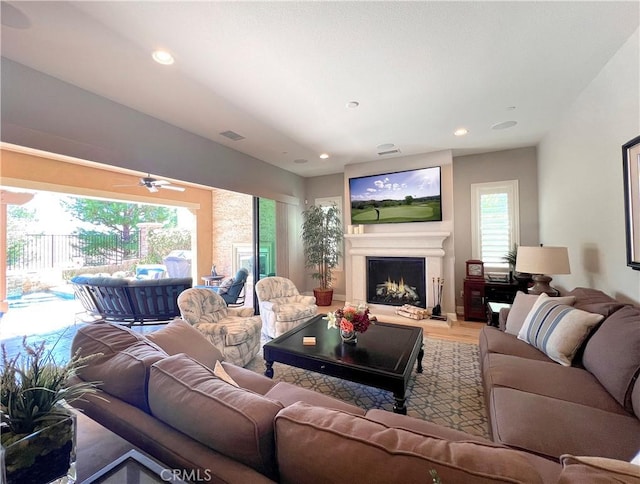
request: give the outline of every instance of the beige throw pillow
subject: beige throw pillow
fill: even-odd
[[[233,379],[226,371],[220,362],[221,361],[216,361],[214,369],[214,375],[220,379],[236,387],[240,388],[238,384]]]
[[[541,295],[528,294],[520,291],[518,291],[508,314],[506,323],[505,332],[517,336],[524,323],[526,318],[533,306],[542,295],[545,298],[549,298],[547,294]],[[563,297],[555,297],[554,300],[560,303],[573,306],[575,302],[575,296],[565,296]]]
[[[586,466],[596,471],[603,471],[607,473],[611,479],[611,482],[640,483],[640,465],[610,458],[587,456],[575,456],[566,454],[559,457],[564,469],[572,465],[581,465]]]
[[[522,340],[534,346],[553,360],[565,366],[570,366],[577,350],[593,328],[603,319],[602,315],[579,310],[558,302],[556,298],[551,298],[543,294],[536,302],[527,316],[523,325],[518,335],[518,339]]]

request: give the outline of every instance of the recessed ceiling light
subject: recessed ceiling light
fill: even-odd
[[[509,128],[514,126],[518,123],[515,121],[505,121],[496,124],[492,126],[493,131],[494,130],[500,130]]]
[[[152,58],[157,62],[163,65],[170,65],[174,63],[174,59],[172,55],[167,51],[163,50],[157,50],[152,53]]]
[[[308,160],[306,159],[295,159],[293,162],[296,164],[303,164],[308,162]]]
[[[465,128],[459,128],[454,131],[454,135],[457,136],[463,136],[467,134],[468,134],[468,130]]]
[[[329,158],[329,154],[325,153],[323,153],[318,156],[322,159],[327,159]]]
[[[354,109],[358,107],[360,103],[356,101],[351,101],[346,104],[347,109],[348,108]]]

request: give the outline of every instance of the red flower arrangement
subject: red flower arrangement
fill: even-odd
[[[369,308],[364,305],[359,305],[356,307],[348,305],[331,313],[327,314],[328,326],[330,328],[335,328],[339,327],[342,331],[349,332],[353,331],[361,333],[366,332],[371,322],[369,315]]]

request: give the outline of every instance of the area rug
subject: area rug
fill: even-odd
[[[454,342],[425,337],[423,365],[424,370],[422,374],[414,372],[407,391],[407,403],[408,415],[472,434],[489,438],[480,373],[478,345]],[[394,401],[392,393],[363,385],[278,363],[274,363],[274,380],[287,382],[325,394],[353,404],[365,409],[377,408],[392,411]],[[247,365],[248,369],[263,374],[265,367],[264,360],[261,353]]]

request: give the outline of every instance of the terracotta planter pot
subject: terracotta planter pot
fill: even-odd
[[[333,289],[323,289],[317,288],[313,290],[316,301],[317,306],[330,306],[332,302],[333,294]]]

